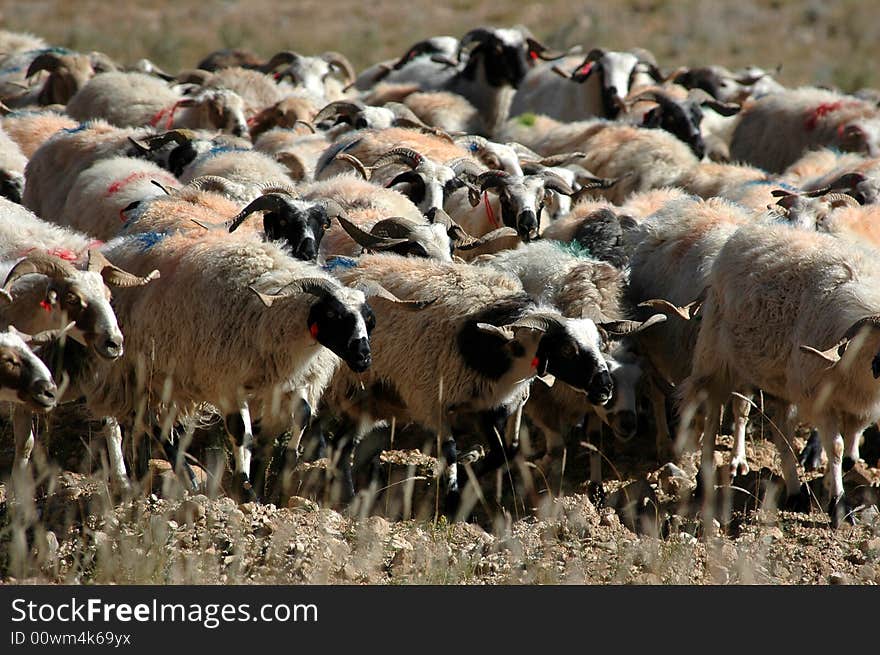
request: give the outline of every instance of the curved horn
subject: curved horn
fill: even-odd
[[[731,116],[737,113],[741,110],[741,105],[734,103],[725,103],[718,100],[704,90],[699,88],[695,88],[688,91],[688,100],[689,100],[708,107],[717,113],[724,116]]]
[[[330,118],[338,116],[342,116],[350,120],[352,116],[363,111],[364,107],[361,103],[348,100],[338,100],[330,103],[320,110],[314,119],[314,123],[319,123]]]
[[[848,207],[861,207],[860,203],[853,197],[844,193],[830,193],[823,196],[822,200],[826,201],[831,207],[847,206]]]
[[[666,314],[655,314],[643,322],[627,320],[621,320],[599,323],[596,326],[601,328],[608,334],[614,336],[624,336],[637,333],[667,320]]]
[[[373,250],[382,249],[388,249],[409,241],[409,238],[392,238],[375,233],[365,231],[343,216],[339,216],[338,220],[348,235],[357,243],[364,248]]]
[[[371,168],[366,166],[356,157],[347,153],[340,153],[336,155],[335,159],[347,162],[364,178],[362,179],[369,181],[371,176]]]
[[[44,252],[32,252],[17,262],[9,272],[3,285],[3,290],[8,294],[15,280],[27,274],[41,274],[57,280],[61,280],[76,274],[76,269],[69,262]]]
[[[548,189],[564,195],[570,196],[576,193],[566,180],[556,173],[550,170],[544,170],[539,175],[544,181],[544,185],[545,189]]]
[[[250,214],[260,211],[281,211],[289,206],[288,200],[281,195],[274,193],[268,193],[255,199],[245,207],[235,216],[230,220],[228,230],[230,233],[236,230],[245,220]]]
[[[419,153],[409,148],[404,147],[401,147],[390,150],[375,160],[371,168],[375,169],[387,164],[396,163],[402,163],[414,169],[421,165],[424,161],[424,157]]]
[[[510,175],[506,171],[496,170],[491,170],[483,173],[477,177],[475,183],[479,185],[481,193],[482,192],[502,186],[510,179]]]
[[[536,312],[519,319],[512,323],[505,326],[514,330],[519,329],[531,329],[546,332],[552,328],[559,328],[563,326],[560,316],[544,312]]]
[[[267,62],[262,65],[257,67],[257,69],[264,73],[269,73],[273,71],[281,65],[291,65],[301,58],[301,55],[292,51],[280,51],[272,56]]]
[[[344,73],[345,77],[344,82],[347,84],[352,82],[356,79],[357,75],[353,65],[345,55],[336,51],[327,51],[320,56],[325,61],[332,67],[334,67]]]
[[[160,134],[148,136],[142,139],[136,139],[130,136],[128,140],[140,149],[151,152],[156,150],[171,141],[179,145],[197,140],[198,136],[194,131],[186,129],[175,129]]]
[[[412,310],[419,310],[435,302],[437,298],[425,301],[411,300],[402,300],[377,282],[368,280],[364,280],[357,283],[354,288],[364,293],[365,297],[372,298],[380,298],[395,303]]]
[[[304,180],[307,176],[306,166],[302,160],[296,153],[288,151],[276,153],[274,158],[287,169],[289,177],[294,180]]]
[[[87,270],[93,272],[99,273],[107,286],[111,286],[123,288],[128,288],[146,285],[150,282],[160,277],[160,272],[156,270],[151,271],[147,276],[143,277],[137,276],[122,269],[109,262],[103,254],[97,250],[90,250],[88,253],[88,259]]]
[[[585,152],[575,151],[574,152],[562,153],[541,158],[538,162],[542,165],[548,167],[564,166],[587,156]]]
[[[801,351],[818,356],[832,365],[836,364],[844,355],[848,345],[857,334],[865,328],[875,329],[880,328],[880,315],[871,315],[860,319],[847,329],[842,338],[832,347],[824,351],[820,351],[810,346],[804,345],[799,346]]]
[[[55,72],[58,68],[64,64],[63,57],[54,52],[44,52],[37,56],[30,64],[24,77],[29,78],[38,72],[44,70],[51,72]]]
[[[232,187],[229,180],[220,176],[214,175],[204,175],[196,178],[190,181],[187,186],[200,191],[216,192],[217,193],[231,195]]]
[[[471,238],[472,240],[454,246],[458,250],[470,250],[478,248],[498,239],[503,239],[515,238],[519,239],[519,235],[515,229],[510,227],[500,227],[478,238]]]
[[[468,157],[459,157],[446,162],[446,166],[452,170],[457,177],[462,177],[472,182],[486,170],[472,159]]]
[[[265,294],[259,291],[252,286],[247,287],[257,295],[266,307],[271,307],[276,300],[283,299],[300,292],[310,294],[319,297],[324,297],[328,295],[333,295],[337,287],[330,279],[321,277],[308,277],[294,280],[285,285],[274,294]]]
[[[529,55],[533,60],[538,58],[544,61],[550,61],[559,59],[564,57],[567,53],[560,51],[552,51],[534,38],[529,37],[525,40],[528,46]]]
[[[370,230],[370,234],[375,237],[379,237],[392,240],[402,239],[406,240],[410,240],[415,225],[403,217],[389,217],[374,224]]]

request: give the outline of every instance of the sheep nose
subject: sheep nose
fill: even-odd
[[[611,397],[613,392],[613,381],[608,370],[603,370],[596,373],[593,377],[590,382],[588,393],[588,398],[591,403],[598,405],[605,405]]]
[[[297,258],[306,261],[312,261],[317,255],[317,250],[315,240],[312,238],[308,238],[302,241],[297,251]]]
[[[34,382],[31,386],[30,392],[36,403],[45,408],[50,408],[56,404],[57,398],[57,387],[51,380],[39,379]]]
[[[121,356],[123,351],[123,342],[121,336],[108,336],[98,348],[99,354],[100,354],[109,359],[115,359]]]
[[[347,362],[350,368],[356,372],[362,372],[368,369],[372,362],[370,345],[367,337],[362,337],[358,339],[353,339],[349,342]]]
[[[701,159],[705,156],[705,144],[700,134],[696,134],[691,142],[691,149],[695,156]]]
[[[535,212],[528,210],[519,214],[517,220],[517,230],[520,236],[524,241],[528,241],[537,236],[538,230],[538,221]]]

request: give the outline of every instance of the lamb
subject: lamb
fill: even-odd
[[[880,298],[877,294],[878,271],[874,252],[823,234],[774,225],[754,224],[736,231],[721,249],[711,269],[707,296],[703,308],[703,324],[695,347],[693,368],[680,394],[686,403],[698,403],[698,394],[705,394],[707,413],[704,436],[702,472],[706,488],[711,481],[711,458],[718,427],[719,408],[730,392],[748,386],[761,389],[797,406],[798,414],[817,428],[828,459],[824,482],[829,495],[828,511],[834,527],[845,518],[847,509],[843,499],[842,460],[866,426],[880,418],[880,397],[876,383],[878,341],[875,329]]]
[[[587,393],[597,403],[607,402],[613,388],[607,364],[600,350],[597,324],[588,319],[567,319],[548,306],[535,305],[514,277],[483,267],[408,258],[387,254],[363,255],[354,266],[336,268],[336,273],[346,284],[377,283],[402,297],[433,302],[414,315],[387,304],[376,308],[377,327],[373,335],[374,362],[362,381],[343,371],[334,379],[327,402],[343,414],[354,433],[349,443],[356,443],[361,431],[352,426],[395,417],[413,421],[442,435],[447,477],[448,508],[454,515],[458,494],[455,436],[465,430],[465,418],[476,417],[491,449],[481,468],[486,472],[504,463],[505,449],[494,432],[502,436],[507,418],[524,399],[533,376],[548,374]],[[352,493],[350,477],[345,478]]]
[[[877,138],[880,115],[875,105],[853,97],[813,88],[801,88],[765,96],[755,101],[743,110],[733,134],[730,149],[731,158],[758,166],[771,173],[781,173],[809,150],[824,147],[833,147],[843,151],[863,153],[873,157],[880,155]]]
[[[583,60],[566,57],[560,64],[544,64],[529,71],[513,99],[510,112],[513,117],[526,112],[546,115],[561,121],[569,122],[582,120],[589,117],[616,118],[624,105],[623,100],[634,89],[661,81],[662,77],[652,54],[638,48],[630,52],[608,51],[595,47]],[[575,66],[570,74],[563,71],[566,66]]]
[[[219,129],[237,136],[248,135],[243,99],[236,93],[225,89],[202,89],[192,96],[182,96],[160,79],[139,73],[110,72],[95,76],[67,102],[66,112],[79,121],[101,118],[114,125],[121,127],[152,126],[166,129],[179,128],[197,128]]]

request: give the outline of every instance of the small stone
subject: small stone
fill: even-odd
[[[298,496],[291,496],[288,500],[287,507],[290,509],[300,509],[307,512],[314,512],[318,511],[318,505],[312,500]]]
[[[880,557],[880,537],[875,537],[863,543],[861,547],[864,553],[870,556],[876,557]]]
[[[169,528],[169,529],[173,531],[178,529],[179,525],[176,521],[172,520],[169,520],[167,524]]]
[[[357,580],[360,576],[355,566],[350,563],[348,563],[341,569],[340,574],[345,580],[352,581]]]
[[[773,526],[766,530],[764,534],[765,543],[771,543],[781,541],[784,539],[784,535],[781,529],[777,526]]]
[[[848,584],[847,577],[843,573],[839,572],[832,572],[829,576],[829,584],[836,585],[841,585]]]
[[[608,507],[601,510],[599,524],[602,526],[615,528],[620,527],[620,520],[617,514],[613,508]]]

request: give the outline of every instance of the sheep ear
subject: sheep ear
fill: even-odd
[[[552,388],[555,383],[556,379],[553,375],[548,373],[548,374],[538,376],[538,380],[545,384],[548,388]]]

